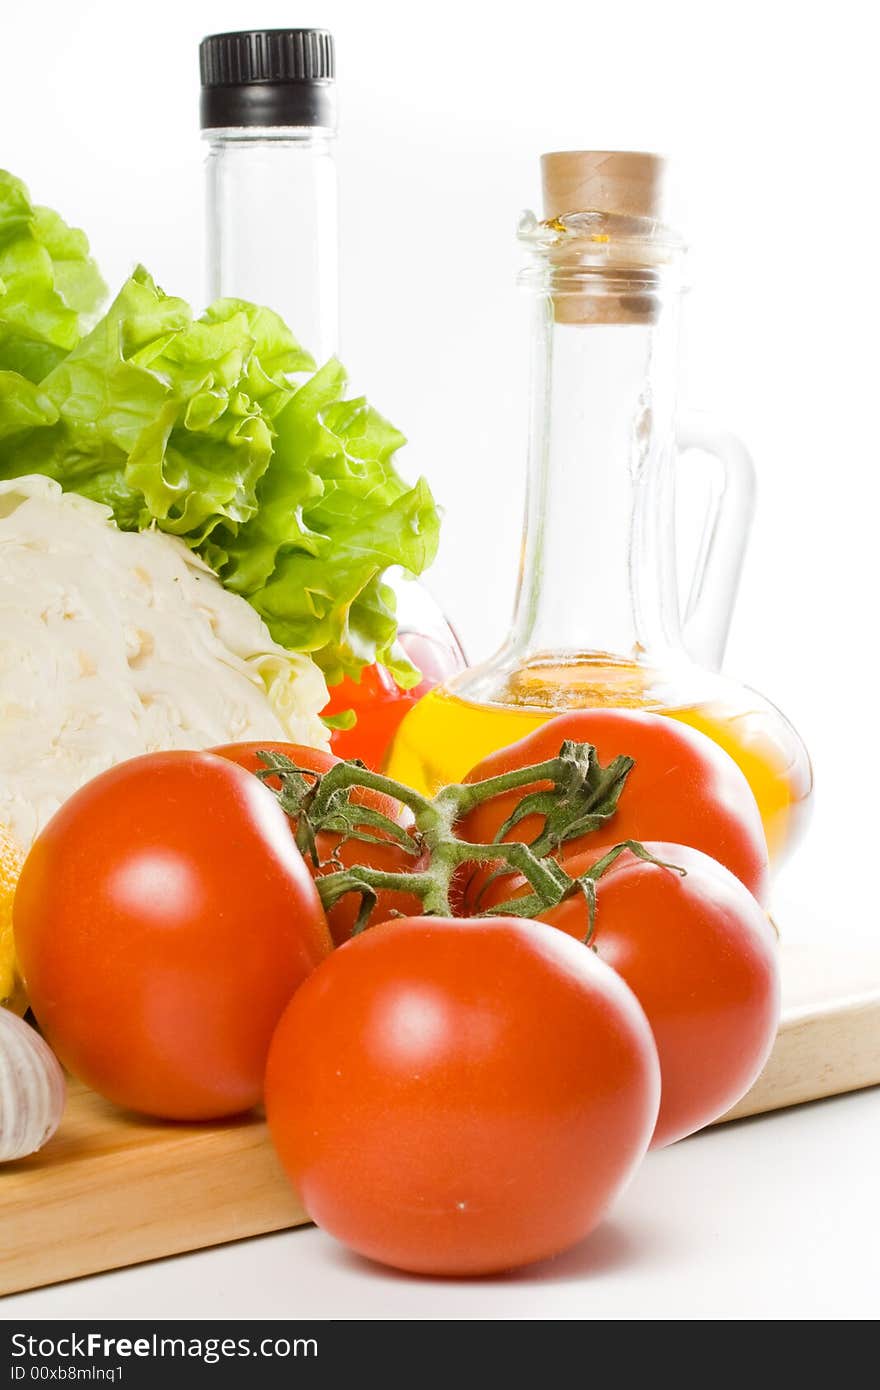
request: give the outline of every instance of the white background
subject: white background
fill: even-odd
[[[728,669],[776,700],[799,727],[814,755],[819,788],[811,835],[792,870],[799,896],[812,898],[813,928],[795,914],[783,927],[790,934],[870,934],[878,923],[869,865],[876,854],[878,756],[876,667],[878,582],[877,333],[880,285],[875,269],[880,186],[877,156],[876,46],[868,6],[853,0],[834,4],[630,0],[628,5],[394,4],[387,0],[313,0],[309,7],[272,0],[154,0],[147,6],[112,0],[46,0],[40,5],[4,6],[0,164],[23,176],[35,196],[85,228],[111,284],[142,259],[168,291],[201,298],[202,228],[197,43],[204,33],[253,25],[320,24],[336,36],[341,103],[343,353],[358,387],[408,433],[405,471],[425,473],[446,510],[445,535],[432,586],[478,658],[504,634],[515,576],[524,449],[522,397],[526,343],[516,335],[514,223],[520,209],[538,204],[538,155],[548,148],[660,149],[676,157],[681,221],[695,251],[682,382],[684,403],[710,409],[746,439],[759,466],[759,509],[728,655]]]

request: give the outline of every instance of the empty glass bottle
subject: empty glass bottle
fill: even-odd
[[[208,36],[200,46],[202,133],[206,144],[207,298],[240,297],[270,307],[282,317],[319,365],[337,354],[339,345],[339,275],[338,180],[336,162],[337,111],[334,42],[328,31],[316,29],[242,31]],[[392,570],[385,577],[396,595],[399,633],[431,679],[460,669],[465,663],[456,637],[428,589]],[[395,685],[380,671],[379,681]]]

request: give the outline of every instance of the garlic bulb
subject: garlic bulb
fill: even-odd
[[[66,1085],[62,1068],[43,1038],[23,1020],[5,1009],[0,1008],[0,1163],[21,1158],[38,1151],[57,1130],[64,1109]]]

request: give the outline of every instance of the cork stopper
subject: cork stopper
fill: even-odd
[[[544,218],[548,220],[579,212],[591,211],[664,220],[666,160],[661,156],[653,153],[594,151],[564,151],[544,154],[541,158]]]
[[[640,152],[566,151],[545,154],[541,157],[544,219],[548,221],[585,214],[598,214],[614,218],[650,219],[661,224],[664,218],[666,160],[660,155]],[[631,261],[625,248],[609,235],[595,237],[595,241],[609,243],[607,274],[579,282],[570,275],[557,274],[552,303],[556,322],[575,324],[642,324],[655,322],[658,306],[644,291],[644,276],[638,264]],[[563,243],[549,257],[559,273],[579,265],[580,247]]]

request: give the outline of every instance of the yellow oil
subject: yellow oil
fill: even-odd
[[[797,734],[773,706],[746,688],[715,678],[710,698],[689,703],[658,698],[656,681],[637,663],[610,660],[600,666],[594,661],[554,661],[523,666],[499,683],[498,697],[490,703],[475,702],[441,686],[428,694],[405,716],[389,755],[388,770],[392,776],[430,795],[447,783],[459,780],[486,755],[523,737],[557,714],[575,708],[624,707],[650,710],[678,720],[705,733],[729,753],[748,779],[760,810],[772,859],[778,862],[800,836],[805,807],[813,787],[808,756]]]

